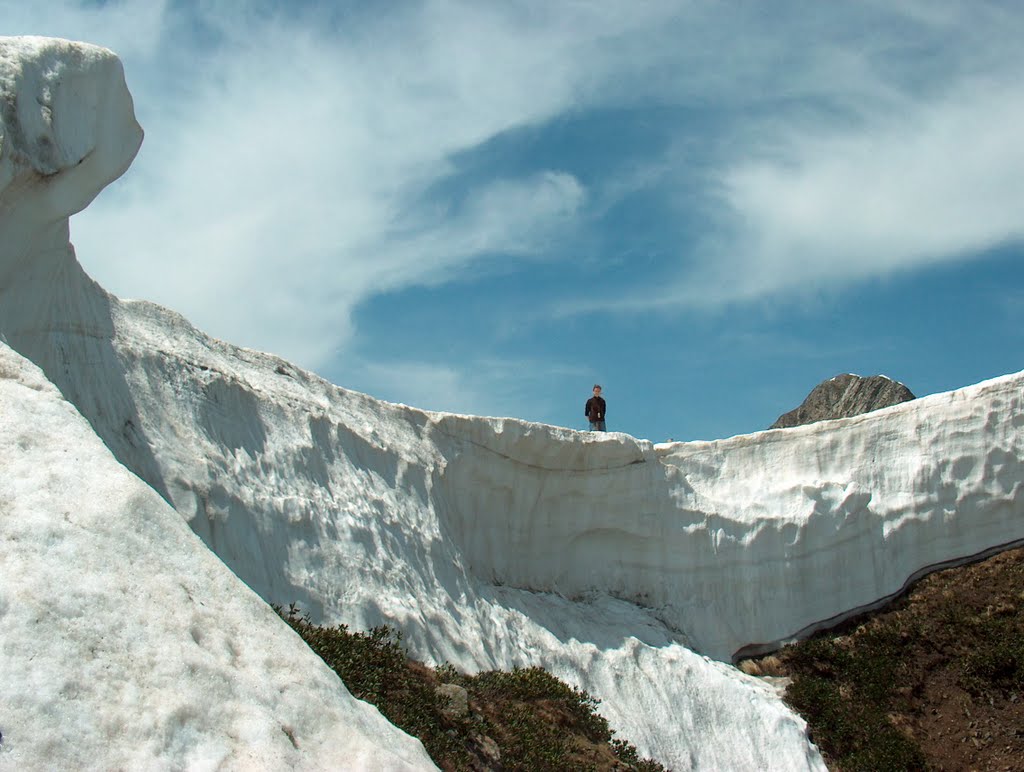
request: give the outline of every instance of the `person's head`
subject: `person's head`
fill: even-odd
[[[594,396],[600,396],[602,391],[602,387],[598,384],[593,385],[593,392]]]

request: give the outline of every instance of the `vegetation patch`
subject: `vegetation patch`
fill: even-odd
[[[791,706],[808,719],[813,738],[830,758],[837,759],[842,770],[926,770],[925,758],[917,743],[901,731],[890,719],[892,712],[907,708],[892,685],[905,677],[901,670],[904,663],[901,648],[893,639],[892,631],[883,628],[865,631],[863,639],[855,639],[852,646],[829,639],[816,639],[794,647],[785,653],[784,661],[795,673],[785,696]]]
[[[830,769],[842,772],[901,770],[1024,770],[1024,551],[1017,548],[975,564],[935,573],[916,583],[907,594],[882,612],[850,621],[840,628],[787,647],[773,656],[741,665],[746,672],[790,677],[785,699],[808,723],[812,739],[824,753]]]
[[[435,763],[444,770],[530,770],[535,772],[573,770],[637,770],[641,772],[663,772],[663,766],[653,760],[641,759],[633,745],[615,738],[606,720],[596,712],[599,701],[579,689],[571,687],[540,668],[522,668],[507,672],[495,670],[468,677],[449,665],[433,669],[409,659],[401,645],[401,633],[384,626],[365,632],[350,632],[346,626],[324,627],[315,625],[293,605],[286,611],[276,611],[341,678],[353,696],[374,704],[389,721],[420,740]],[[465,691],[465,706],[458,705],[452,695]]]

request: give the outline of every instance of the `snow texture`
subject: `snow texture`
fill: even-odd
[[[36,367],[0,343],[0,612],[0,732],[0,767],[66,769],[258,769],[331,768],[420,769],[432,766],[420,743],[387,723],[374,708],[353,698],[340,681],[272,611],[218,560],[154,491],[116,461],[74,407],[67,403]]]
[[[1021,374],[857,417],[709,442],[657,445],[622,434],[593,434],[515,420],[429,413],[338,388],[277,358],[210,339],[178,315],[149,303],[122,301],[107,294],[83,273],[67,240],[68,206],[47,209],[35,182],[0,189],[0,229],[7,234],[12,212],[44,210],[0,248],[0,336],[44,371],[118,459],[172,506],[215,555],[265,601],[284,604],[296,601],[318,621],[365,627],[387,622],[401,629],[414,656],[472,671],[537,664],[602,699],[601,711],[624,737],[673,769],[793,770],[825,768],[800,719],[783,705],[771,688],[725,664],[742,653],[762,650],[892,596],[922,570],[1024,540],[1020,426]],[[90,143],[121,147],[85,176],[67,164],[44,179],[62,203],[88,199],[126,167],[141,140],[116,60],[79,45],[17,41],[0,44],[0,61],[27,70],[37,51],[85,51],[63,58],[90,73],[83,103],[62,102],[61,122],[90,121],[90,96],[101,93],[112,105],[106,133]],[[12,161],[13,179],[35,180],[37,160]],[[225,735],[222,726],[210,725],[190,740],[197,747]],[[44,568],[68,582],[67,567],[45,560]],[[5,646],[37,645],[2,631]],[[216,591],[196,584],[192,597],[204,602]],[[381,747],[393,748],[391,735],[380,733]],[[135,546],[138,527],[123,536]]]

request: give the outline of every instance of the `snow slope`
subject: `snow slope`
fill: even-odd
[[[920,570],[1024,539],[1021,495],[1020,374],[850,419],[711,442],[656,445],[620,434],[598,435],[508,419],[428,413],[338,388],[277,358],[211,340],[170,310],[109,296],[83,273],[67,240],[67,217],[128,165],[140,138],[118,68],[108,62],[89,78],[120,83],[80,89],[86,105],[62,104],[65,123],[89,122],[91,94],[112,100],[111,120],[91,142],[119,147],[106,165],[82,176],[74,152],[45,175],[28,152],[0,193],[0,228],[18,237],[0,244],[0,335],[40,367],[78,409],[117,459],[162,495],[236,575],[269,602],[300,602],[317,620],[362,626],[395,624],[418,657],[471,670],[539,664],[604,700],[601,709],[622,735],[674,769],[821,769],[802,723],[767,688],[719,661],[774,644],[893,594]],[[31,93],[31,78],[14,83],[0,70],[3,89]],[[78,66],[78,54],[65,54],[65,67]],[[32,212],[26,223],[8,213]],[[0,148],[0,171],[11,157]]]
[[[425,769],[433,766],[419,742],[394,728],[372,707],[353,698],[339,680],[277,616],[218,560],[154,491],[116,461],[74,407],[67,403],[37,368],[0,343],[0,667],[0,766],[15,769],[292,769],[296,768]]]

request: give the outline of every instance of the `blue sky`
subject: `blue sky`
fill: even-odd
[[[924,396],[1020,369],[1024,324],[1024,85],[1024,5],[1014,2],[583,2],[345,2],[0,0],[4,34],[48,34],[107,45],[121,55],[146,139],[133,168],[72,222],[72,240],[86,269],[113,293],[167,304],[216,337],[283,355],[344,386],[420,407],[523,418],[579,428],[592,383],[604,384],[611,428],[649,439],[711,439],[765,428],[822,380],[842,372],[885,373]]]

